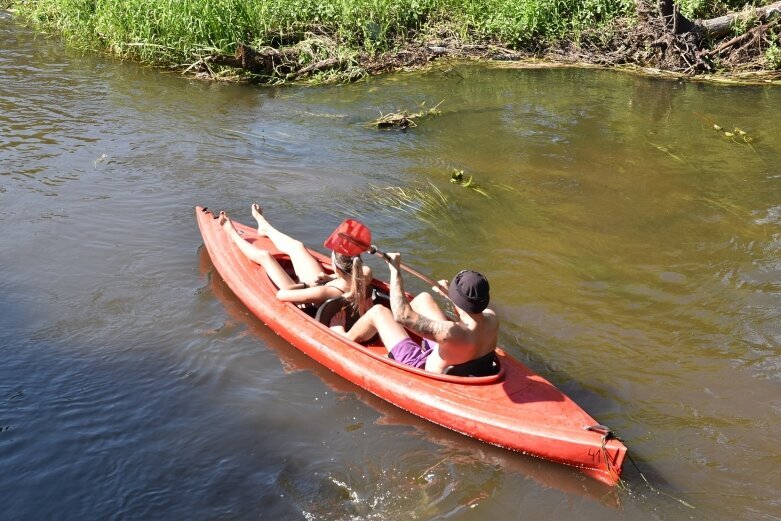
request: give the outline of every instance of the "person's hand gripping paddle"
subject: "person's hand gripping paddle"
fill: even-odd
[[[357,220],[347,218],[324,242],[325,247],[342,254],[353,256],[363,253],[368,253],[380,256],[389,263],[393,263],[392,259],[384,252],[371,243],[371,232],[369,228]],[[399,268],[410,274],[417,277],[431,286],[441,295],[447,298],[447,285],[441,285],[444,281],[438,282],[410,267],[404,264],[398,263]]]

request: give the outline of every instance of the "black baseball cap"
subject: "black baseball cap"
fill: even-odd
[[[449,298],[461,309],[470,313],[480,313],[487,308],[490,299],[489,290],[490,290],[488,280],[481,274],[475,271],[469,270],[463,270],[456,275],[450,283],[448,291]]]

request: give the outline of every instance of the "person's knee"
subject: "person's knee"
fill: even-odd
[[[262,265],[273,258],[271,254],[266,250],[256,249],[252,252],[251,259],[257,263]]]
[[[295,239],[291,239],[289,246],[289,254],[303,254],[310,255],[306,247],[302,242]]]
[[[368,309],[365,314],[375,319],[382,315],[384,311],[385,311],[389,309],[381,305],[375,305]]]
[[[366,315],[370,316],[373,322],[376,323],[390,319],[391,321],[393,318],[392,313],[390,309],[384,306],[380,305],[375,305],[367,310]]]
[[[439,309],[437,302],[434,298],[430,293],[423,292],[419,294],[410,303],[413,309],[419,313],[425,313],[427,314]]]
[[[411,302],[411,306],[414,310],[430,319],[437,320],[446,320],[447,318],[437,303],[433,296],[429,293],[421,293]]]
[[[427,292],[422,292],[415,297],[410,304],[424,307],[437,306],[436,302],[431,294]]]

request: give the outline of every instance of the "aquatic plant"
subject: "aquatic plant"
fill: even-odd
[[[753,145],[754,139],[749,133],[738,127],[734,126],[732,130],[726,130],[723,126],[716,123],[704,115],[695,112],[692,114],[709,124],[710,128],[718,132],[726,138],[737,144],[744,145],[756,152],[756,150]]]
[[[648,141],[646,142],[661,152],[666,154],[673,159],[680,162],[685,162],[685,159],[679,155],[675,153],[668,147]]]
[[[424,109],[425,101],[421,103],[419,111],[412,113],[406,110],[385,114],[380,113],[380,117],[368,123],[368,126],[384,129],[389,128],[394,128],[403,129],[416,127],[415,119],[439,115],[442,112],[437,108],[445,101],[443,100],[433,107],[429,109]]]
[[[453,173],[451,175],[450,182],[466,188],[469,188],[482,195],[486,197],[489,197],[488,193],[473,180],[473,176],[469,176],[469,178],[465,179],[463,170],[454,169]]]
[[[448,195],[432,183],[417,183],[407,187],[395,186],[383,186],[369,185],[367,190],[363,190],[355,193],[361,206],[370,206],[372,214],[383,213],[396,217],[402,217],[406,220],[410,218],[426,224],[440,233],[449,234],[448,230],[455,229],[463,224],[460,217],[460,212],[456,211]],[[361,215],[361,208],[349,208],[350,215]]]

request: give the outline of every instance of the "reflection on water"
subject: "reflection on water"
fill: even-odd
[[[9,519],[201,518],[350,519],[516,519],[764,519],[781,516],[779,457],[774,443],[781,434],[781,254],[780,90],[771,88],[725,87],[652,80],[602,71],[489,69],[468,63],[341,86],[273,89],[194,82],[150,69],[68,51],[0,16],[0,237],[0,466],[7,470],[0,483]],[[227,211],[247,223],[251,201],[260,201],[274,223],[316,246],[344,216],[357,216],[372,227],[379,248],[399,252],[420,271],[444,278],[467,266],[489,274],[505,347],[562,388],[596,418],[617,430],[652,484],[696,506],[695,511],[648,489],[631,465],[626,470],[629,490],[608,491],[571,470],[484,446],[399,412],[318,367],[255,320],[222,285],[203,252],[192,212],[196,203]],[[383,113],[442,101],[441,114],[406,132],[368,130],[364,123]],[[480,190],[450,181],[458,170]]]

